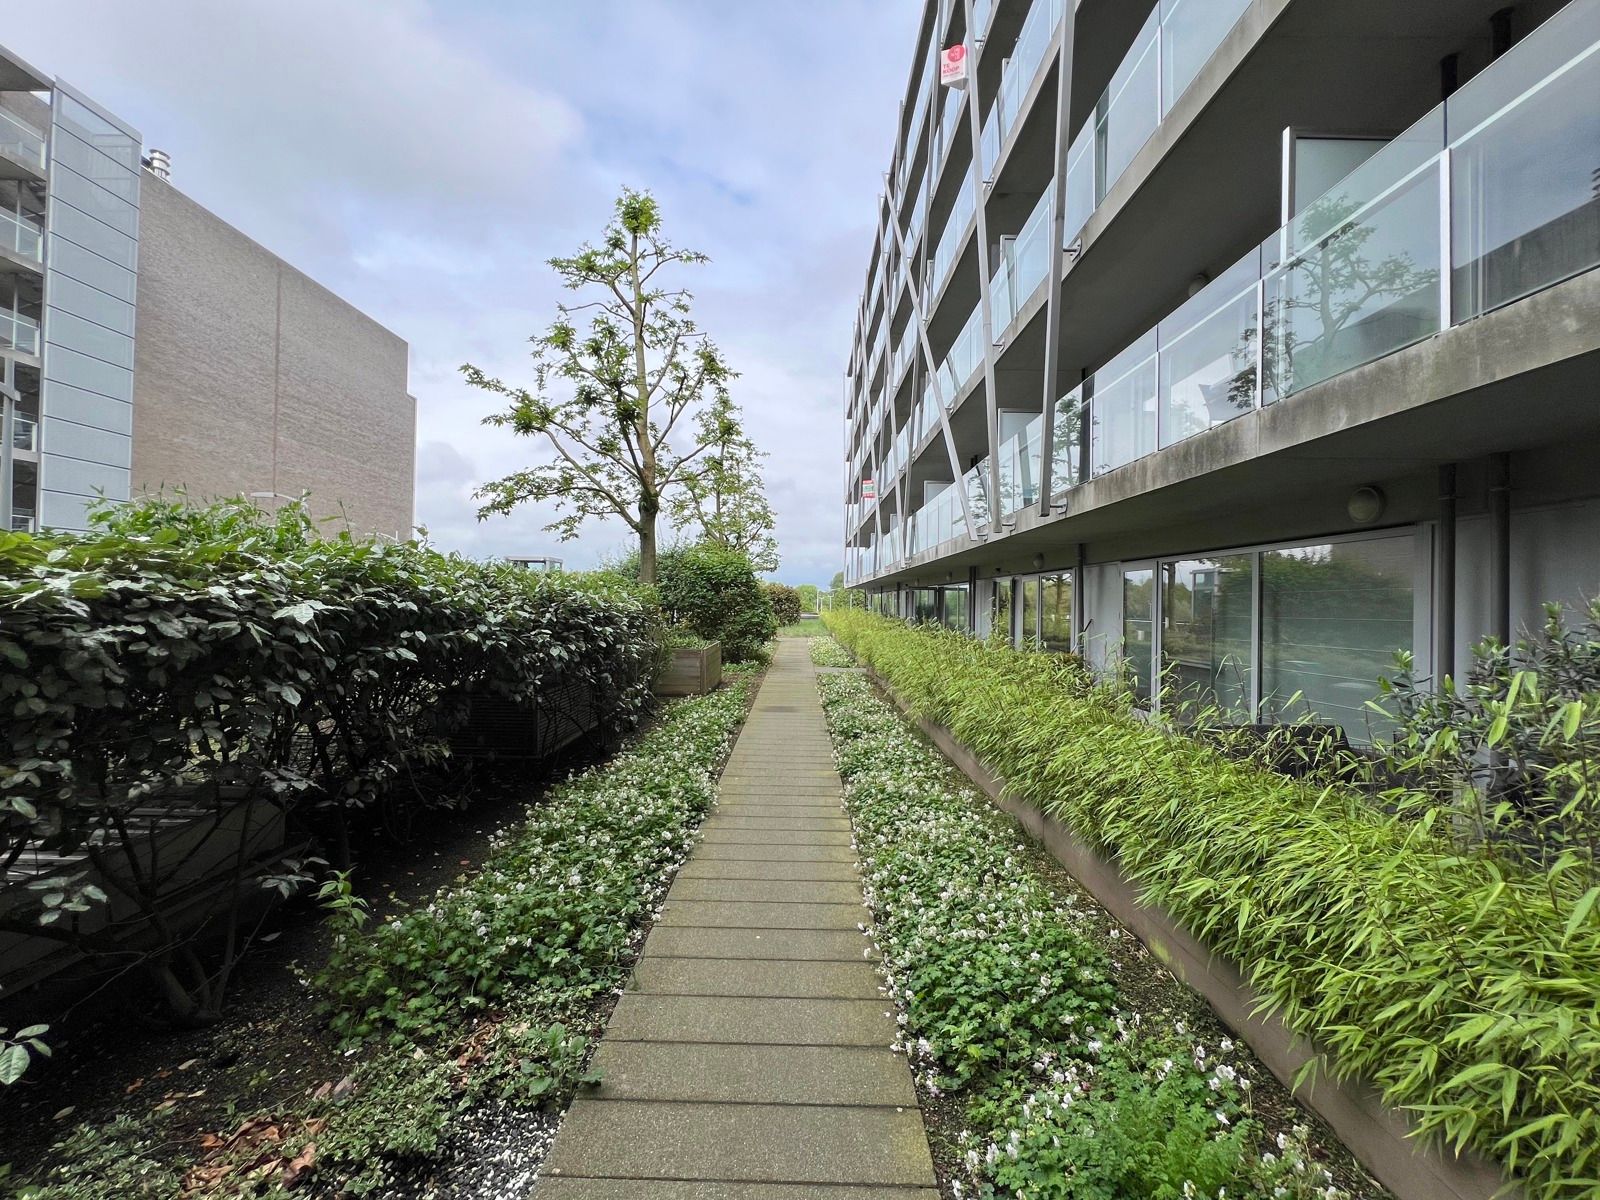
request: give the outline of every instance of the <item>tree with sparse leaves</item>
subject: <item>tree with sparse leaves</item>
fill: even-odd
[[[656,276],[671,267],[707,263],[705,254],[675,247],[663,237],[660,208],[650,193],[624,189],[599,246],[584,244],[575,256],[548,260],[569,290],[598,293],[598,298],[579,304],[562,304],[547,332],[533,337],[534,389],[511,386],[469,364],[461,368],[469,383],[506,398],[510,405],[484,422],[545,440],[552,459],[479,487],[479,518],[508,513],[524,502],[553,501],[559,515],[546,529],[569,541],[589,518],[620,517],[638,536],[641,583],[655,584],[657,571],[657,520],[681,489],[702,485],[714,470],[715,452],[743,436],[726,387],[735,374],[690,316],[690,293],[663,287]],[[579,329],[579,314],[587,314],[587,329]]]
[[[766,456],[740,429],[737,409],[720,403],[703,410],[698,419],[698,440],[712,442],[703,470],[691,473],[672,501],[670,514],[676,527],[699,529],[701,538],[746,555],[756,572],[774,572],[779,564],[773,514],[765,493],[761,465]]]

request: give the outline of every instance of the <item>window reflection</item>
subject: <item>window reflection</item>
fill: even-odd
[[[1041,614],[1041,643],[1045,650],[1069,654],[1074,649],[1073,626],[1074,589],[1072,573],[1043,576],[1040,582],[1042,591]]]
[[[1310,717],[1340,724],[1352,740],[1367,741],[1374,718],[1365,705],[1378,694],[1378,679],[1392,671],[1395,651],[1413,649],[1415,538],[1406,536],[1317,545],[1270,552],[1262,555],[1262,718],[1269,721]]]
[[[1168,562],[1161,567],[1162,653],[1162,679],[1179,711],[1219,708],[1235,719],[1250,719],[1254,658],[1252,625],[1254,554],[1242,554]],[[1167,693],[1163,692],[1163,709],[1168,705]]]
[[[1151,698],[1151,671],[1152,667],[1155,589],[1153,569],[1125,570],[1123,580],[1123,622],[1122,655],[1136,696],[1143,702]]]

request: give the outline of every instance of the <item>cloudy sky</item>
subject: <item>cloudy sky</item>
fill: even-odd
[[[174,156],[174,184],[407,339],[418,412],[417,517],[438,544],[476,554],[556,552],[580,567],[626,546],[625,527],[592,526],[578,542],[556,546],[536,511],[477,523],[470,494],[477,483],[525,465],[533,445],[479,425],[491,399],[463,385],[456,368],[468,360],[510,380],[527,381],[526,337],[547,322],[562,294],[544,260],[598,234],[622,184],[654,190],[674,240],[712,256],[690,279],[699,319],[741,375],[734,388],[756,442],[771,452],[766,471],[788,582],[826,582],[840,565],[842,374],[899,96],[906,80],[918,0],[52,0],[8,10],[0,36],[16,54],[98,99]]]

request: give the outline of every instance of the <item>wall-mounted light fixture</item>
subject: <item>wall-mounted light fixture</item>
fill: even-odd
[[[1352,520],[1359,524],[1371,524],[1381,517],[1386,507],[1386,497],[1380,488],[1370,485],[1363,485],[1353,490],[1347,503],[1347,513]]]

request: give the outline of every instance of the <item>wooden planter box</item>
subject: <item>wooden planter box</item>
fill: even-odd
[[[703,648],[681,648],[673,650],[671,660],[656,682],[654,692],[663,696],[688,696],[705,694],[715,689],[721,683],[722,671],[720,644],[715,642]]]

